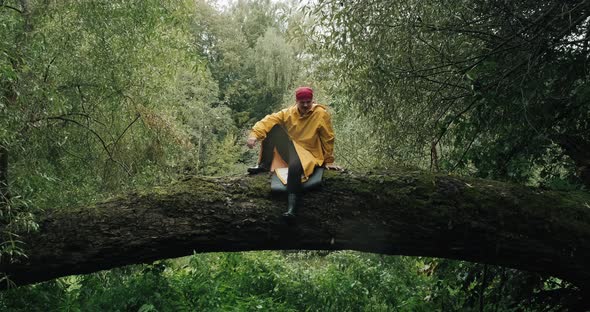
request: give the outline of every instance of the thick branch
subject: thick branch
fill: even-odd
[[[127,165],[123,163],[116,160],[113,155],[112,151],[108,148],[107,144],[104,140],[96,131],[89,127],[73,119],[67,118],[63,116],[56,116],[54,117],[47,117],[44,119],[51,120],[49,119],[60,120],[72,123],[77,125],[91,132],[99,141],[103,147],[108,156],[110,160],[118,165],[125,170],[125,171],[130,176],[130,170]],[[127,127],[129,127],[138,119],[136,119]],[[128,130],[126,129],[121,135],[121,136]],[[117,141],[120,139],[118,137]]]
[[[5,8],[11,10],[12,10],[21,14],[23,13],[22,11],[17,8],[13,7],[14,6],[7,5],[3,3],[0,3],[0,7]]]
[[[545,191],[491,181],[440,176],[419,172],[400,172],[381,175],[358,175],[328,172],[321,190],[308,193],[296,225],[287,226],[279,216],[286,206],[285,198],[271,196],[267,176],[217,179],[194,178],[166,187],[156,188],[146,193],[134,193],[89,207],[54,210],[41,218],[39,233],[24,238],[28,245],[28,258],[21,263],[3,264],[0,268],[18,284],[33,283],[65,275],[85,273],[118,266],[186,255],[199,252],[275,249],[349,249],[396,255],[415,255],[451,258],[500,265],[552,275],[572,282],[585,289],[590,285],[590,194]]]

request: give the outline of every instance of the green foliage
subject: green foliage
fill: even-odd
[[[586,63],[588,45],[571,38],[585,38],[588,23],[586,11],[581,3],[522,1],[505,6],[504,1],[452,1],[448,2],[407,0],[395,2],[375,1],[368,5],[361,1],[321,1],[312,11],[320,17],[312,35],[316,51],[324,54],[336,78],[345,107],[361,113],[365,121],[374,125],[375,137],[381,143],[377,155],[388,155],[389,162],[413,165],[470,175],[528,183],[540,183],[533,173],[544,170],[565,183],[581,183],[584,176],[579,174],[575,182],[576,170],[584,170],[588,155],[574,151],[587,150],[590,107],[580,100],[587,88],[588,74]],[[571,19],[561,15],[564,10],[572,13]],[[555,172],[570,172],[561,176]],[[564,162],[564,153],[570,158]]]
[[[307,31],[314,52],[321,54],[313,76],[327,82],[332,104],[336,111],[337,159],[352,169],[398,166],[415,166],[431,170],[512,181],[551,188],[569,190],[583,188],[585,169],[588,163],[590,140],[588,126],[589,104],[578,102],[578,95],[584,92],[588,79],[587,59],[588,49],[587,38],[588,14],[583,3],[522,1],[507,5],[502,1],[374,1],[370,3],[359,1],[328,1],[310,7],[309,13],[318,22]],[[565,309],[561,299],[552,298],[544,279],[532,274],[489,268],[487,279],[461,280],[463,276],[475,276],[481,266],[444,261],[451,274],[440,273],[441,278],[429,296],[446,310],[478,310],[479,295],[498,301],[498,309],[519,310]],[[570,286],[559,284],[557,293],[567,293]],[[563,17],[563,9],[573,14],[571,20]],[[483,287],[484,295],[476,291]]]
[[[191,25],[197,8],[192,1],[146,1],[139,3],[124,1],[69,1],[63,2],[3,1],[0,10],[0,52],[0,154],[8,154],[8,167],[0,166],[0,173],[7,174],[10,197],[0,192],[0,216],[2,235],[0,257],[4,261],[16,261],[25,255],[17,235],[36,229],[33,210],[64,209],[68,206],[97,201],[128,189],[168,183],[185,173],[232,174],[244,166],[237,163],[243,149],[237,145],[239,131],[233,124],[230,110],[219,102],[218,85],[204,65],[204,59],[198,56]]]
[[[210,1],[100,1],[0,1],[0,149],[8,151],[8,182],[11,198],[0,200],[2,231],[1,258],[14,260],[25,255],[17,234],[35,230],[35,209],[58,209],[95,201],[127,190],[172,182],[184,174],[233,175],[257,158],[241,144],[249,126],[264,115],[290,104],[294,87],[307,84],[314,88],[318,102],[328,104],[335,118],[337,162],[351,169],[385,168],[400,165],[508,180],[562,190],[580,189],[580,171],[587,160],[589,108],[587,14],[582,2],[536,1],[346,1],[324,0],[298,11],[298,2],[238,1],[224,11],[215,10]],[[572,286],[553,279],[495,267],[479,265],[431,259],[385,257],[347,252],[308,252],[286,253],[260,252],[197,255],[183,259],[66,278],[0,293],[0,309],[14,311],[257,311],[485,311],[558,310],[565,304],[551,295]]]
[[[197,6],[201,8],[195,21],[196,29],[206,31],[197,36],[197,46],[199,53],[209,60],[207,65],[211,71],[212,75],[219,84],[220,100],[233,110],[235,120],[240,121],[237,126],[247,126],[277,109],[283,102],[283,94],[292,84],[297,75],[294,65],[296,61],[294,47],[285,39],[285,9],[283,4],[274,4],[269,1],[240,1],[226,11],[220,12],[213,10],[203,1],[197,1]],[[245,114],[250,117],[246,121],[242,121]]]
[[[295,61],[293,57],[293,50],[281,35],[274,28],[269,28],[264,35],[258,39],[254,51],[255,56],[253,61],[256,73],[256,78],[263,83],[269,92],[281,94],[290,84],[294,73]]]
[[[197,8],[192,1],[144,2],[138,5],[124,1],[109,2],[85,1],[76,2],[37,4],[29,20],[35,31],[27,35],[27,41],[18,45],[7,43],[6,51],[13,52],[16,56],[5,54],[2,61],[4,92],[2,127],[2,138],[10,152],[10,177],[12,190],[28,199],[34,207],[42,209],[91,202],[127,188],[166,183],[183,173],[216,173],[219,166],[225,166],[223,171],[235,172],[240,150],[237,146],[238,129],[234,126],[229,109],[219,104],[218,84],[206,69],[193,44],[192,15]],[[15,18],[6,35],[24,33],[20,19]],[[221,159],[212,159],[219,153],[227,155]],[[19,64],[10,61],[19,58]]]
[[[425,298],[425,291],[430,279],[426,275],[416,273],[417,263],[410,258],[383,257],[349,252],[320,253],[316,252],[281,253],[276,252],[252,252],[248,253],[229,253],[205,254],[147,265],[134,266],[83,276],[62,278],[58,280],[0,293],[0,307],[14,311],[68,311],[254,311],[259,310],[278,311],[431,311],[433,307]],[[28,309],[27,302],[35,302],[33,310]]]
[[[546,280],[517,271],[493,266],[475,265],[462,262],[421,258],[382,256],[348,251],[300,251],[296,252],[262,252],[198,254],[188,257],[142,265],[137,265],[81,276],[64,277],[56,280],[11,290],[0,293],[0,309],[12,311],[248,311],[266,310],[271,311],[482,311],[559,311],[567,299],[551,292],[562,287],[563,282],[555,279]],[[539,292],[534,289],[540,286],[543,290]],[[484,302],[480,299],[483,290]]]

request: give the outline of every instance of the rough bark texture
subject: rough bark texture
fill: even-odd
[[[276,197],[270,194],[268,175],[222,179],[192,178],[167,187],[160,187],[144,193],[133,193],[88,207],[54,210],[45,214],[40,221],[40,231],[25,238],[29,257],[21,263],[1,264],[0,270],[6,273],[18,284],[38,282],[65,275],[86,273],[118,266],[186,255],[196,252],[287,249],[349,249],[395,255],[415,255],[450,258],[500,265],[552,275],[572,282],[587,290],[590,283],[590,194],[578,192],[553,192],[491,181],[430,175],[422,172],[399,172],[361,175],[327,172],[322,189],[306,194],[304,206],[295,225],[287,225],[279,218],[286,206],[285,195]]]

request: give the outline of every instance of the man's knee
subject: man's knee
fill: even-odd
[[[277,131],[282,130],[282,127],[278,124],[277,124],[273,126],[270,131]]]
[[[268,131],[267,137],[270,136],[285,136],[286,134],[285,130],[279,125],[274,125],[276,126],[273,126],[269,132]]]

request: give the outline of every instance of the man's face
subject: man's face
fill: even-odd
[[[301,115],[305,115],[309,110],[312,106],[313,102],[313,100],[297,100],[297,106],[299,111]]]

